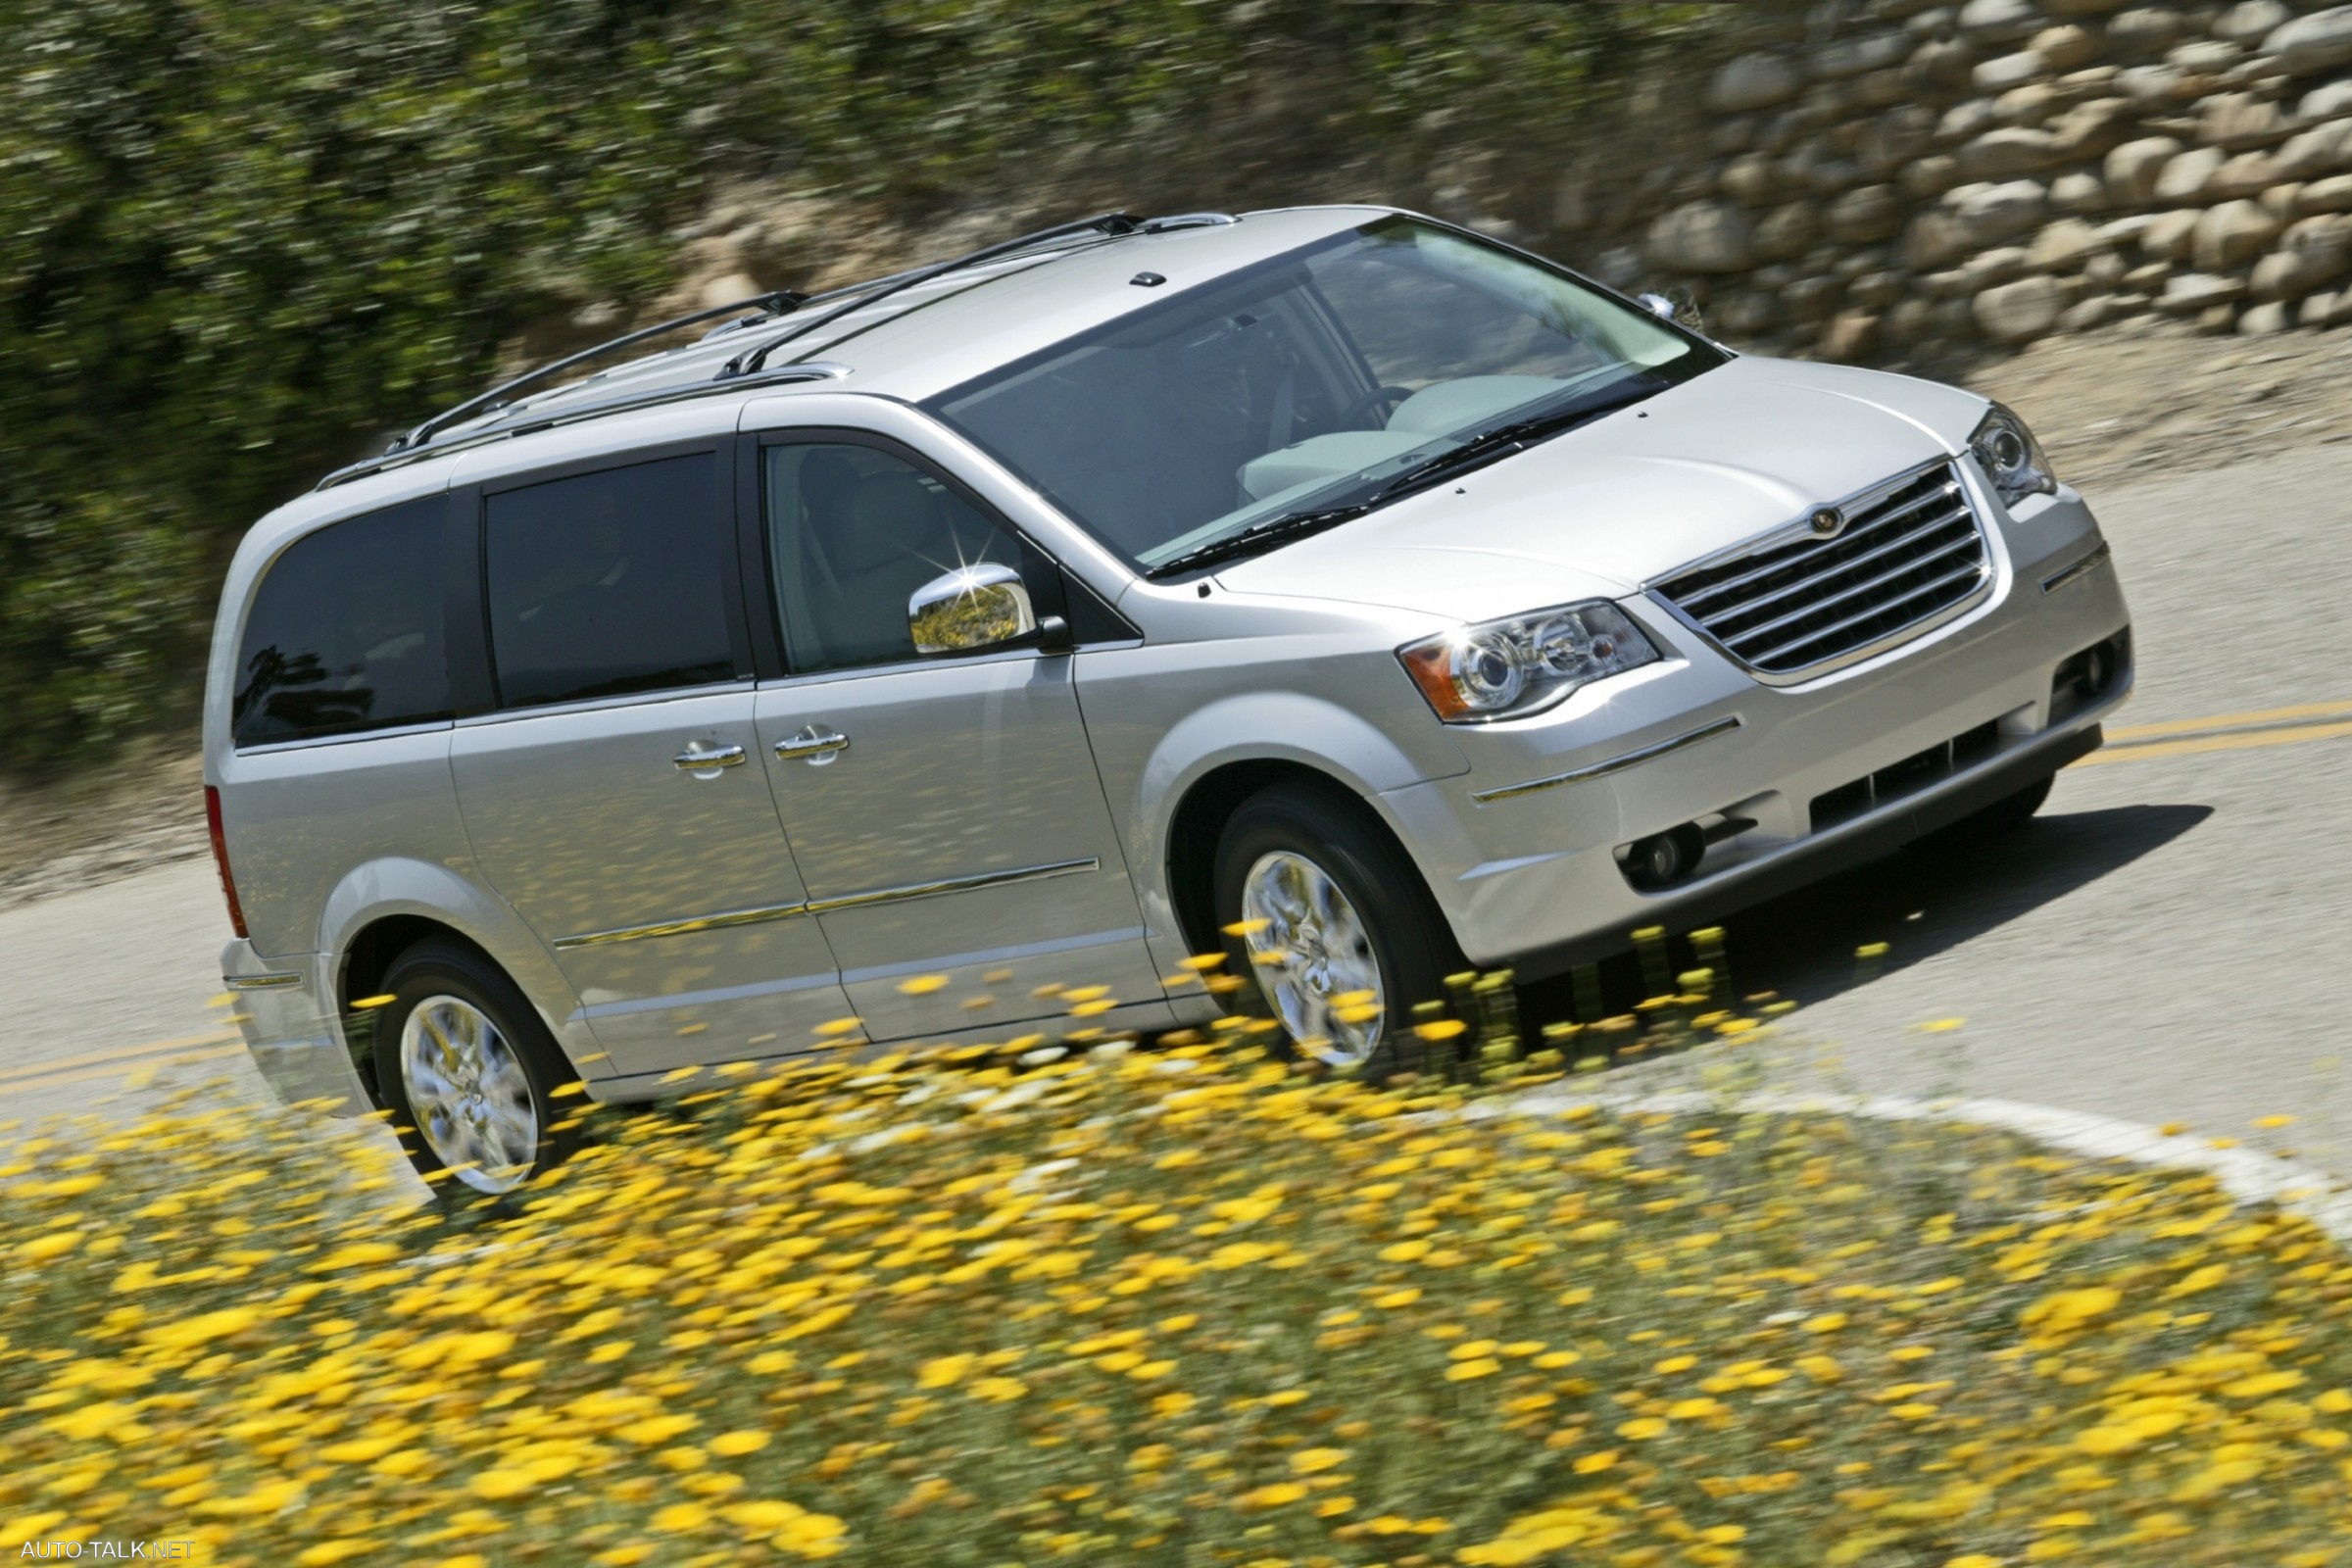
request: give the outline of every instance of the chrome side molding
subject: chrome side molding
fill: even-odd
[[[551,946],[559,952],[753,925],[841,909],[898,902],[1100,870],[1100,858],[1089,858],[871,890],[796,903],[726,911],[699,917],[592,932],[556,939]],[[293,983],[301,977],[293,976],[280,983]]]
[[[1732,713],[1686,732],[1607,760],[1554,775],[1473,793],[1470,799],[1482,806],[1566,785],[1605,776],[1694,745],[1743,726],[1743,719]]]
[[[303,984],[305,977],[299,973],[266,973],[257,975],[223,976],[223,981],[227,988],[233,991],[270,990],[297,987]]]
[[[592,947],[752,925],[795,917],[808,912],[807,904],[799,903],[726,911],[694,918],[598,931],[555,939],[551,946],[560,953]]]
[[[808,909],[812,913],[909,900],[1007,884],[1039,880],[1100,870],[1100,858],[1089,857],[1077,859],[874,890],[808,901]]]

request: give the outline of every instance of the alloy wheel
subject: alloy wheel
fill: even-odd
[[[539,1116],[519,1054],[491,1018],[476,1005],[461,998],[444,994],[425,997],[411,1010],[403,1026],[399,1058],[403,1081],[415,1124],[434,1155],[464,1184],[485,1194],[501,1194],[520,1185],[530,1172],[542,1144]]]
[[[1338,883],[1316,863],[1294,852],[1279,851],[1260,856],[1250,867],[1242,891],[1243,941],[1261,989],[1286,1031],[1300,1050],[1335,1066],[1360,1066],[1370,1060],[1381,1037],[1387,1011],[1380,970],[1367,926]]]

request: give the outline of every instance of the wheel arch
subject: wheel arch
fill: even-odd
[[[1217,847],[1227,822],[1246,801],[1279,783],[1296,783],[1325,796],[1333,805],[1387,840],[1396,851],[1403,863],[1418,870],[1418,863],[1391,823],[1364,795],[1336,774],[1289,758],[1262,757],[1230,760],[1212,768],[1189,785],[1170,815],[1163,871],[1185,944],[1192,954],[1214,954],[1223,950],[1213,907],[1213,878]]]
[[[397,912],[375,918],[354,933],[338,958],[337,1001],[346,1012],[360,1000],[381,994],[384,980],[401,956],[421,942],[441,939],[470,952],[505,974],[509,971],[480,943],[448,922],[415,912]]]
[[[579,1067],[584,1060],[611,1070],[579,1010],[578,997],[539,938],[505,902],[455,868],[405,858],[386,858],[353,868],[328,897],[319,923],[318,953],[330,956],[332,1002],[346,1017],[354,1002],[380,992],[382,979],[401,953],[418,941],[439,937],[470,950],[514,984],[584,1079],[599,1075]]]
[[[503,972],[507,972],[479,943],[442,920],[413,912],[397,912],[374,918],[355,932],[336,956],[333,994],[339,1019],[350,1020],[359,1014],[358,1002],[380,995],[392,969],[402,956],[424,941],[443,941],[466,951]],[[358,1051],[348,1037],[344,1043],[370,1102],[380,1109],[385,1103],[372,1051]]]

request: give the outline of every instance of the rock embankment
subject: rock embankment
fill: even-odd
[[[1699,101],[1701,154],[1661,172],[1666,202],[1635,253],[1606,257],[1603,271],[1692,287],[1716,331],[1733,341],[1842,360],[1908,358],[1985,344],[2013,345],[2146,314],[2184,319],[2208,331],[2255,334],[2352,323],[2352,5],[2127,3],[2123,0],[1873,0],[1817,8],[1807,39],[1743,54],[1715,70]]]

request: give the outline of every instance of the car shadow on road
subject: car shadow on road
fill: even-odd
[[[1971,843],[1929,841],[1760,905],[1725,920],[1725,955],[1733,994],[1745,997],[1767,992],[1810,1005],[1965,943],[2138,860],[2193,829],[2214,812],[2205,805],[2139,805],[2092,810],[2046,813],[2011,833]],[[1522,988],[1522,1016],[1530,1026],[1578,1016],[1571,980],[1565,976]],[[1630,954],[1602,963],[1603,1011],[1626,1011],[1646,993],[1641,963]],[[1673,957],[1678,970],[1696,960],[1682,933],[1676,933]],[[1884,957],[1860,962],[1856,950],[1875,942],[1888,945]]]
[[[1947,951],[2064,897],[2162,848],[2201,824],[2215,809],[2205,805],[2136,805],[2091,810],[2044,813],[2012,833],[1973,842],[1928,842],[1759,906],[1726,922],[1727,952],[1733,982],[1743,995],[1765,990],[1809,1004]],[[1857,949],[1876,942],[1888,945],[1884,957],[1868,964],[1857,960]]]

